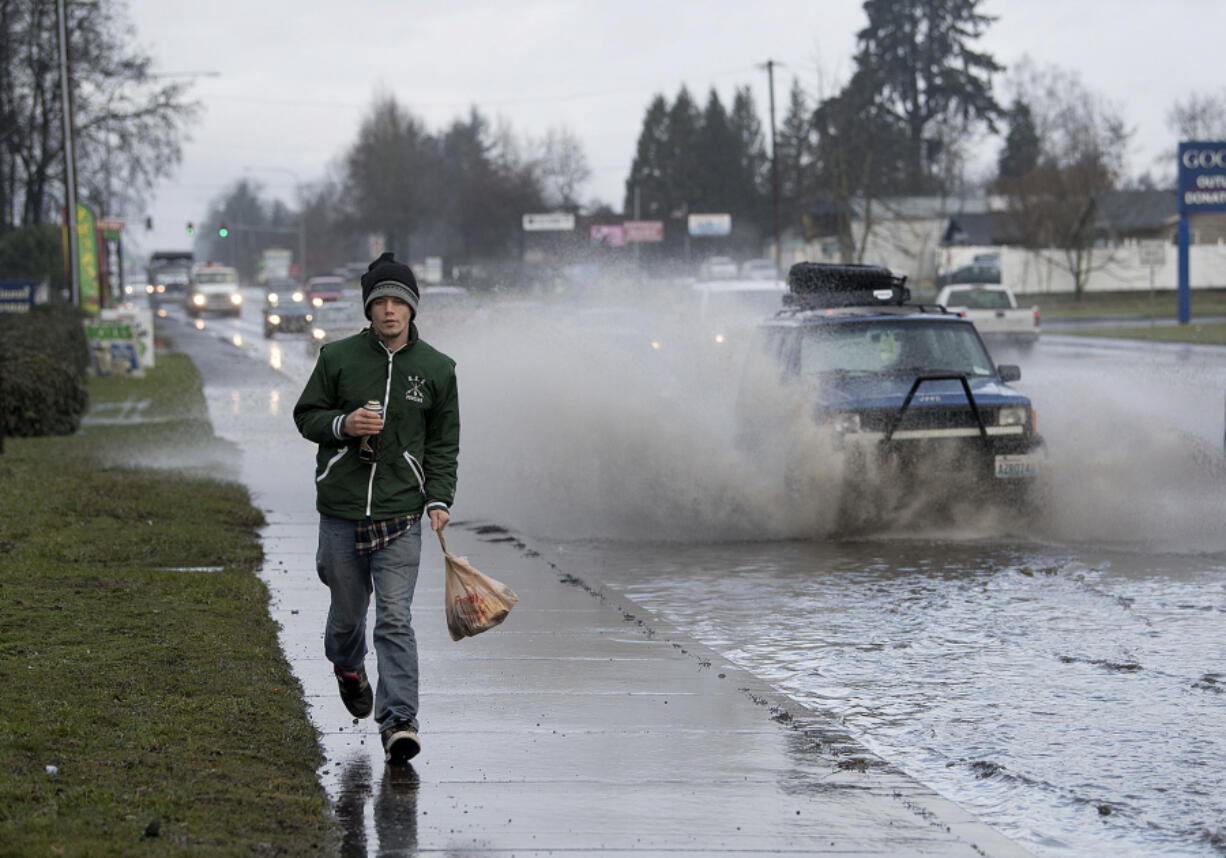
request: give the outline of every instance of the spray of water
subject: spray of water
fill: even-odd
[[[811,419],[811,402],[798,387],[781,388],[770,363],[754,356],[749,343],[760,313],[724,320],[700,319],[683,289],[668,295],[638,295],[619,304],[588,300],[493,304],[453,328],[423,328],[426,336],[458,359],[464,424],[460,495],[463,514],[504,520],[537,535],[560,538],[708,541],[840,537],[845,462]],[[1027,385],[1042,417],[1048,457],[1039,506],[1026,515],[949,492],[935,505],[923,487],[947,487],[958,463],[934,460],[921,467],[906,496],[900,496],[889,472],[864,475],[878,491],[873,526],[883,531],[986,537],[997,536],[1119,544],[1155,543],[1201,551],[1223,547],[1219,520],[1226,501],[1221,454],[1165,423],[1159,413],[1140,420],[1109,399],[1094,398],[1094,380],[1048,376]],[[740,444],[738,408],[772,430],[767,443]]]

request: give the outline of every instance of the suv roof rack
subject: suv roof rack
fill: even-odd
[[[910,301],[910,290],[905,285],[906,277],[895,275],[883,266],[802,262],[791,266],[787,279],[789,291],[783,298],[784,306],[805,309],[852,307],[868,307],[888,305],[900,306]]]

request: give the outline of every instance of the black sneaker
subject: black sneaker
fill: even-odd
[[[369,716],[373,709],[373,694],[364,669],[360,667],[355,670],[342,671],[339,667],[334,667],[334,672],[338,682],[341,699],[350,713],[356,718],[364,718]]]
[[[381,736],[387,763],[394,765],[403,765],[417,755],[421,748],[420,740],[417,731],[408,722],[400,722],[388,726],[381,731]]]

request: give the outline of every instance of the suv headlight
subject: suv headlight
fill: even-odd
[[[311,333],[313,338],[317,340],[323,340],[326,336],[326,331],[323,329],[317,327],[312,329]]]
[[[1028,409],[1024,406],[1008,406],[1000,408],[998,416],[998,425],[1003,426],[1025,426],[1028,421]]]
[[[267,299],[269,304],[275,306],[279,303],[279,297],[277,293],[273,292],[267,295]]]
[[[830,419],[830,423],[834,430],[842,434],[853,433],[859,432],[861,428],[859,413],[849,412],[843,412],[832,415]]]
[[[294,291],[291,296],[292,301],[296,303],[301,303],[304,299],[304,294],[300,291]]]
[[[205,295],[197,293],[192,298],[192,303],[197,306],[204,306],[206,302]]]
[[[233,293],[230,297],[230,302],[235,305],[241,305],[243,299],[241,294],[237,293]]]

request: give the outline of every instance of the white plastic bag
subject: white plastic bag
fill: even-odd
[[[448,552],[441,531],[438,534],[445,562],[445,592],[447,625],[451,637],[457,641],[466,636],[474,636],[503,622],[519,597],[506,585],[484,574],[472,566],[465,557],[458,557]]]

